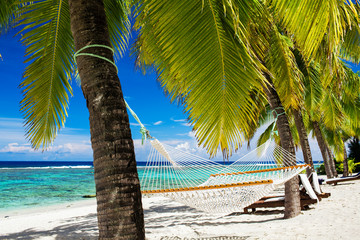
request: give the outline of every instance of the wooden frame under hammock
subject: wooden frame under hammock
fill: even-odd
[[[303,186],[300,191],[300,205],[302,210],[303,210],[307,209],[309,205],[317,203],[323,199],[321,198],[327,198],[332,195],[329,193],[323,193],[319,187],[320,191],[321,192],[318,192],[317,187],[313,186],[317,183],[312,181],[318,181],[316,173],[314,175],[310,175],[307,179],[303,176],[299,175],[300,181],[301,179],[300,184],[304,185]],[[283,196],[268,196],[264,197],[250,205],[244,208],[244,213],[249,213],[249,209],[251,209],[253,213],[254,212],[256,211],[256,208],[267,208],[284,207],[285,205],[285,196],[281,195]],[[313,194],[316,194],[317,200],[314,196],[312,197],[311,198],[311,194],[307,194],[307,191],[305,187],[304,188],[305,184],[312,187]]]

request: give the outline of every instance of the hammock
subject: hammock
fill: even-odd
[[[235,211],[239,211],[266,195],[275,188],[284,183],[301,172],[309,166],[298,160],[284,149],[269,141],[254,150],[230,165],[226,166],[204,158],[191,154],[161,143],[156,139],[150,140],[152,147],[148,157],[147,164],[140,179],[142,194],[152,196],[154,195],[167,197],[191,207],[208,212],[230,213]]]
[[[162,144],[155,139],[151,141],[153,149],[148,159],[149,165],[147,165],[146,170],[141,179],[141,183],[142,193],[151,195],[156,194],[163,195],[201,210],[212,212],[231,212],[240,210],[264,196],[278,185],[283,183],[305,169],[307,165],[297,165],[296,158],[279,147],[270,147],[270,143],[261,146],[236,162],[229,166],[224,166],[211,161],[178,150],[166,145]],[[82,52],[83,50],[93,47],[102,47],[114,51],[111,47],[104,45],[93,45],[85,46],[76,52],[74,56],[85,55],[99,58],[107,61],[113,64],[117,70],[116,64],[113,61],[102,56]],[[143,140],[150,136],[148,132],[140,121],[136,115],[125,101],[127,107],[135,119],[139,122],[143,136]],[[251,161],[245,161],[245,159],[251,159]],[[259,151],[263,148],[264,151]]]
[[[306,165],[284,149],[269,141],[254,150],[228,166],[223,165],[180,150],[159,142],[158,140],[151,137],[135,113],[125,101],[127,107],[133,116],[140,124],[143,137],[143,141],[149,138],[152,146],[145,169],[140,179],[141,190],[143,195],[157,195],[167,197],[184,204],[206,212],[213,212],[230,213],[235,211],[239,211],[263,197],[279,185],[283,184],[290,179],[295,176],[308,167],[308,165]]]

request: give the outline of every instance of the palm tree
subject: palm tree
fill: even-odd
[[[81,81],[81,85],[89,111],[90,129],[94,160],[94,170],[98,210],[99,239],[145,239],[143,214],[139,181],[137,173],[133,142],[131,136],[129,121],[116,68],[112,63],[113,59],[112,46],[119,50],[126,48],[126,36],[129,31],[129,22],[128,18],[129,6],[126,1],[96,0],[79,1],[73,0],[20,1],[14,13],[6,16],[13,17],[22,28],[22,41],[27,47],[26,53],[28,65],[24,74],[22,86],[24,98],[21,104],[26,120],[27,136],[30,140],[34,148],[46,148],[53,140],[58,130],[64,123],[66,115],[68,96],[72,92],[70,82],[75,66],[73,56],[75,51],[90,45],[97,46],[82,50],[81,53],[90,53],[107,59],[110,61],[87,55],[77,56],[76,61]]]
[[[183,102],[199,142],[213,157],[219,146],[226,158],[243,143],[242,134],[246,136],[251,132],[250,127],[256,125],[256,118],[263,107],[264,94],[266,95],[272,109],[276,111],[278,116],[278,128],[282,141],[282,146],[290,152],[294,152],[291,134],[282,103],[286,109],[293,104],[296,110],[297,100],[302,94],[293,94],[301,91],[301,85],[294,71],[281,71],[278,75],[289,76],[293,84],[287,85],[275,80],[281,80],[285,78],[271,76],[277,65],[288,65],[283,68],[288,70],[294,62],[293,58],[286,47],[286,39],[275,29],[274,20],[284,16],[286,21],[282,21],[286,31],[294,32],[295,40],[304,51],[307,63],[312,59],[319,59],[319,56],[329,55],[339,43],[342,35],[353,19],[348,17],[355,11],[352,4],[348,7],[343,3],[334,0],[324,2],[316,1],[315,8],[313,2],[276,0],[265,2],[275,9],[276,18],[273,19],[262,3],[255,1],[226,2],[214,1],[203,1],[199,3],[191,1],[169,2],[142,1],[137,24],[141,34],[135,47],[139,62],[143,65],[154,65],[160,74],[159,78],[166,92],[171,96],[172,100],[177,99]],[[265,61],[269,51],[284,51],[280,54],[286,55],[285,61]],[[320,15],[315,10],[329,8],[333,10]],[[280,48],[270,48],[269,40],[275,42]],[[321,28],[313,23],[322,21]],[[324,54],[319,54],[319,49],[325,49]],[[298,13],[297,9],[305,9],[306,11]],[[327,39],[328,33],[335,38]],[[305,30],[296,27],[299,23]],[[341,15],[336,13],[341,8]],[[269,70],[272,63],[273,71]],[[202,9],[197,12],[192,9]],[[299,13],[303,18],[298,18]],[[206,114],[203,109],[210,113]]]
[[[181,2],[176,9],[169,2],[157,3],[145,1],[140,12],[139,23],[142,32],[136,45],[139,61],[145,65],[154,64],[160,73],[160,79],[165,90],[171,95],[172,99],[179,98],[186,104],[186,108],[200,144],[206,147],[211,155],[215,154],[219,145],[226,157],[234,151],[242,142],[241,134],[248,136],[264,103],[264,95],[266,95],[271,107],[279,117],[277,122],[282,146],[290,152],[295,154],[287,119],[279,97],[273,86],[272,79],[265,67],[265,53],[269,47],[267,38],[272,37],[273,42],[281,46],[285,43],[269,20],[268,13],[262,4],[249,1],[243,4],[225,5],[216,1],[207,1],[202,4],[195,2]],[[286,187],[288,193],[295,193],[294,202],[288,200],[289,205],[294,207],[286,207],[290,216],[296,215],[300,212],[299,196],[296,192],[297,183],[295,179],[287,185],[295,187]],[[163,15],[170,15],[174,17],[169,20],[164,20]],[[261,35],[252,34],[252,28],[256,31],[262,31]],[[201,15],[192,12],[197,8],[201,9]],[[260,15],[266,18],[262,21],[258,20]],[[233,19],[243,19],[239,24]],[[250,54],[258,57],[254,59],[249,58]],[[204,108],[212,115],[204,114]],[[275,34],[268,36],[269,29]],[[187,28],[181,29],[185,21]],[[242,12],[247,15],[238,17]],[[163,31],[171,27],[172,31]],[[234,39],[234,34],[240,38]],[[260,21],[262,25],[255,25]],[[267,43],[263,47],[260,43]],[[156,9],[153,13],[150,9]]]

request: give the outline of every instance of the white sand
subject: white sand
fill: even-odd
[[[360,220],[360,180],[352,182],[342,183],[336,186],[322,185],[323,192],[330,192],[332,196],[321,201],[318,206],[313,205],[310,210],[302,211],[301,215],[295,218],[286,220],[282,219],[283,213],[283,208],[273,209],[261,210],[254,214],[240,214],[224,215],[204,213],[163,198],[144,198],[143,202],[145,214],[146,234],[147,239],[179,240],[184,239],[289,239],[359,239],[358,230],[358,224]],[[0,239],[96,239],[97,231],[95,198],[84,201],[63,205],[25,210],[0,213]]]

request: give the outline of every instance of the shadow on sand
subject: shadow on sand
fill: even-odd
[[[46,237],[50,237],[51,239],[64,240],[73,239],[90,240],[97,239],[98,233],[97,221],[96,214],[89,214],[89,215],[78,217],[76,219],[78,223],[73,223],[71,219],[64,221],[61,225],[56,227],[52,229],[46,230],[41,231],[33,229],[28,229],[24,231],[7,235],[8,236],[0,236],[0,240],[12,240],[14,239],[21,240],[40,239]]]

